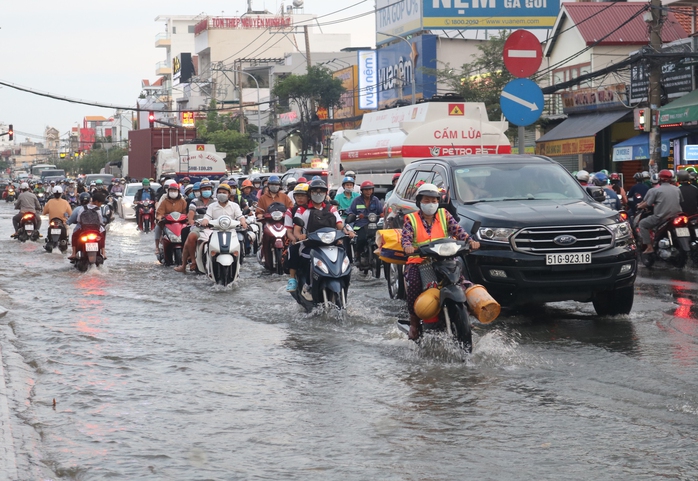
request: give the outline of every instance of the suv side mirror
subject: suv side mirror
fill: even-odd
[[[600,203],[602,203],[606,200],[606,196],[604,191],[601,187],[593,186],[587,186],[586,189],[590,196],[596,201]]]

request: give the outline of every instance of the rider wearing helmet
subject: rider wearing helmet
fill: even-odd
[[[650,187],[644,180],[643,172],[637,172],[633,177],[637,183],[632,187],[631,187],[627,194],[628,200],[628,212],[630,217],[634,217],[637,212],[637,205],[642,202]]]
[[[183,244],[182,255],[182,265],[186,266],[190,258],[190,253],[189,248],[193,248],[201,230],[195,223],[198,220],[202,219],[209,205],[215,201],[213,194],[213,186],[207,177],[194,184],[194,191],[199,195],[189,202],[187,214],[188,220],[188,226],[182,230],[182,240]],[[193,238],[191,244],[187,245],[187,240],[191,233]]]
[[[71,238],[72,253],[69,259],[75,259],[77,251],[79,234],[82,227],[80,223],[80,214],[86,209],[96,209],[100,220],[100,224],[103,225],[104,221],[101,212],[97,204],[106,199],[106,196],[102,197],[104,194],[97,192],[96,195],[97,199],[93,200],[92,193],[84,192],[79,195],[79,201],[80,205],[75,208],[67,221],[68,226],[69,225],[75,224]],[[102,235],[102,240],[98,241],[103,254],[104,244],[104,235]]]
[[[383,207],[382,203],[374,194],[374,184],[370,181],[365,181],[360,185],[361,192],[361,196],[354,198],[346,214],[354,214],[357,218],[353,225],[353,229],[356,233],[356,254],[360,255],[359,264],[364,267],[368,261],[368,254],[364,252],[368,242],[366,226],[369,224],[368,215],[373,213],[380,217],[383,215]],[[353,233],[350,233],[350,237],[354,237]]]
[[[49,221],[57,218],[64,222],[67,220],[72,213],[72,209],[68,201],[62,198],[63,190],[60,186],[53,187],[53,198],[49,199],[45,205],[42,214],[48,216]],[[50,221],[49,223],[49,232],[47,232],[47,239],[50,232]]]
[[[307,209],[309,200],[309,185],[306,183],[298,183],[294,189],[294,201],[296,205],[287,211],[284,216],[284,226],[287,231],[287,235],[290,241],[285,267],[289,269],[289,280],[287,284],[287,291],[291,292],[297,290],[297,285],[296,274],[298,267],[300,255],[300,239],[295,237],[294,230],[293,218],[298,211]]]
[[[443,208],[439,208],[441,194],[436,186],[432,184],[425,183],[418,188],[416,195],[416,204],[419,210],[406,216],[403,227],[401,243],[406,254],[413,255],[417,248],[438,239],[450,237],[465,241],[470,240],[470,246],[471,250],[477,250],[481,244],[473,240],[451,215]],[[405,267],[405,281],[407,305],[410,316],[410,325],[409,338],[416,340],[420,335],[420,319],[414,311],[414,304],[417,298],[422,291],[422,283],[418,265],[422,263],[423,259],[419,257],[411,256]]]
[[[278,176],[273,175],[268,178],[268,189],[260,198],[257,205],[256,214],[257,218],[261,220],[269,207],[273,203],[281,203],[285,205],[287,209],[293,208],[293,203],[289,197],[285,193],[281,192],[281,182]]]
[[[612,190],[619,196],[622,208],[627,210],[628,204],[628,200],[626,192],[621,184],[621,178],[620,174],[616,173],[612,173],[609,177],[610,185]]]
[[[587,186],[589,181],[590,176],[588,171],[584,170],[580,170],[579,172],[578,170],[576,177],[579,183],[583,186]]]
[[[254,187],[252,182],[248,178],[242,182],[241,187],[241,198],[247,202],[250,207],[257,203],[258,200],[254,192]]]
[[[605,197],[603,204],[614,210],[621,210],[621,205],[620,198],[615,192],[615,191],[608,186],[608,176],[602,172],[599,172],[594,175],[593,180],[593,184],[604,189]]]
[[[189,177],[185,177],[181,180],[180,191],[182,193],[184,193],[185,190],[188,185],[190,185],[191,181]]]
[[[395,173],[392,178],[392,189],[387,192],[384,199],[384,202],[387,202],[394,191],[395,188],[397,184],[401,174],[399,173]]]
[[[39,180],[35,183],[34,192],[36,194],[41,193],[45,193],[45,188],[44,190],[43,182],[40,180]]]
[[[293,192],[298,182],[295,177],[289,177],[286,182],[286,189],[285,189],[288,196],[293,200]]]
[[[354,199],[360,195],[360,194],[354,191],[355,182],[353,177],[345,177],[342,181],[342,189],[338,190],[333,199],[338,202],[338,208],[340,211],[344,211],[342,217],[346,219],[346,212],[350,207]]]
[[[672,184],[674,174],[671,170],[663,169],[658,173],[659,186],[649,190],[642,203],[638,205],[638,209],[642,209],[650,206],[654,206],[653,214],[641,220],[639,224],[642,242],[646,247],[644,254],[648,254],[654,252],[651,241],[650,230],[655,228],[665,221],[681,212],[681,203],[683,199],[680,189],[676,186]]]
[[[689,216],[692,216],[698,213],[698,189],[690,182],[692,182],[690,174],[687,170],[681,170],[677,172],[677,177],[680,184],[679,186],[683,199],[681,203],[682,212]]]
[[[14,203],[14,208],[19,210],[20,212],[13,217],[13,224],[16,232],[11,237],[15,237],[19,229],[19,224],[20,220],[25,213],[30,212],[35,213],[35,230],[39,230],[41,226],[41,219],[39,213],[41,210],[41,205],[36,195],[30,189],[28,183],[22,182],[20,185],[20,193],[17,197]]]
[[[178,212],[183,215],[187,214],[187,203],[180,193],[180,186],[175,182],[168,184],[168,187],[166,197],[162,200],[157,208],[155,216],[156,222],[156,226],[154,230],[155,244],[156,250],[155,252],[157,256],[160,253],[159,248],[160,240],[162,233],[162,226],[166,216],[174,212]]]
[[[134,197],[134,204],[135,208],[136,218],[137,225],[140,225],[139,216],[140,218],[140,212],[141,206],[137,203],[144,201],[156,201],[156,194],[155,190],[150,187],[150,181],[147,177],[142,180],[142,187],[136,193]]]

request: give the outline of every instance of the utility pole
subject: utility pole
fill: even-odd
[[[238,80],[239,96],[239,111],[240,133],[245,135],[245,126],[243,105],[242,84],[242,76],[237,72],[236,72]],[[241,61],[239,66],[237,66],[237,60],[234,64],[235,70],[241,70]]]
[[[650,59],[649,95],[650,119],[650,130],[649,137],[650,159],[649,164],[650,172],[657,172],[659,168],[659,164],[661,157],[661,143],[658,122],[654,122],[658,117],[658,110],[661,106],[661,60],[656,58]],[[661,35],[662,19],[661,0],[651,0],[650,5],[651,20],[650,23],[650,47],[654,53],[660,53],[662,44]]]
[[[304,25],[304,31],[305,45],[308,74],[310,73],[310,69],[312,65],[311,58],[309,40],[309,30],[307,25]],[[317,110],[314,100],[311,97],[310,108],[310,117],[306,122],[312,122]],[[309,140],[304,140],[305,148],[302,153],[302,162],[304,162],[306,158],[307,149]]]

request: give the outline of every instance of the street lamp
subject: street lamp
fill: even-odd
[[[411,103],[414,105],[416,102],[416,95],[415,74],[415,70],[416,66],[413,64],[411,75],[411,84],[412,90]],[[387,36],[401,40],[406,43],[407,43],[411,52],[412,44],[408,40],[402,37],[395,35],[383,32],[376,32],[379,34]]]

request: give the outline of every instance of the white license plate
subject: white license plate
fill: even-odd
[[[61,233],[61,229],[59,228],[52,228],[50,232],[53,234],[60,235]]]
[[[591,264],[591,253],[567,253],[565,254],[546,254],[546,265],[560,265],[583,264]]]
[[[690,235],[689,228],[685,227],[677,227],[675,230],[677,238],[678,237],[690,237]]]
[[[97,252],[98,250],[98,243],[87,243],[86,242],[85,247],[86,252]]]
[[[32,224],[28,224],[26,225],[25,226],[25,231],[32,231],[34,230],[34,226]]]
[[[370,230],[377,230],[377,224],[375,223],[371,223],[366,227]]]

